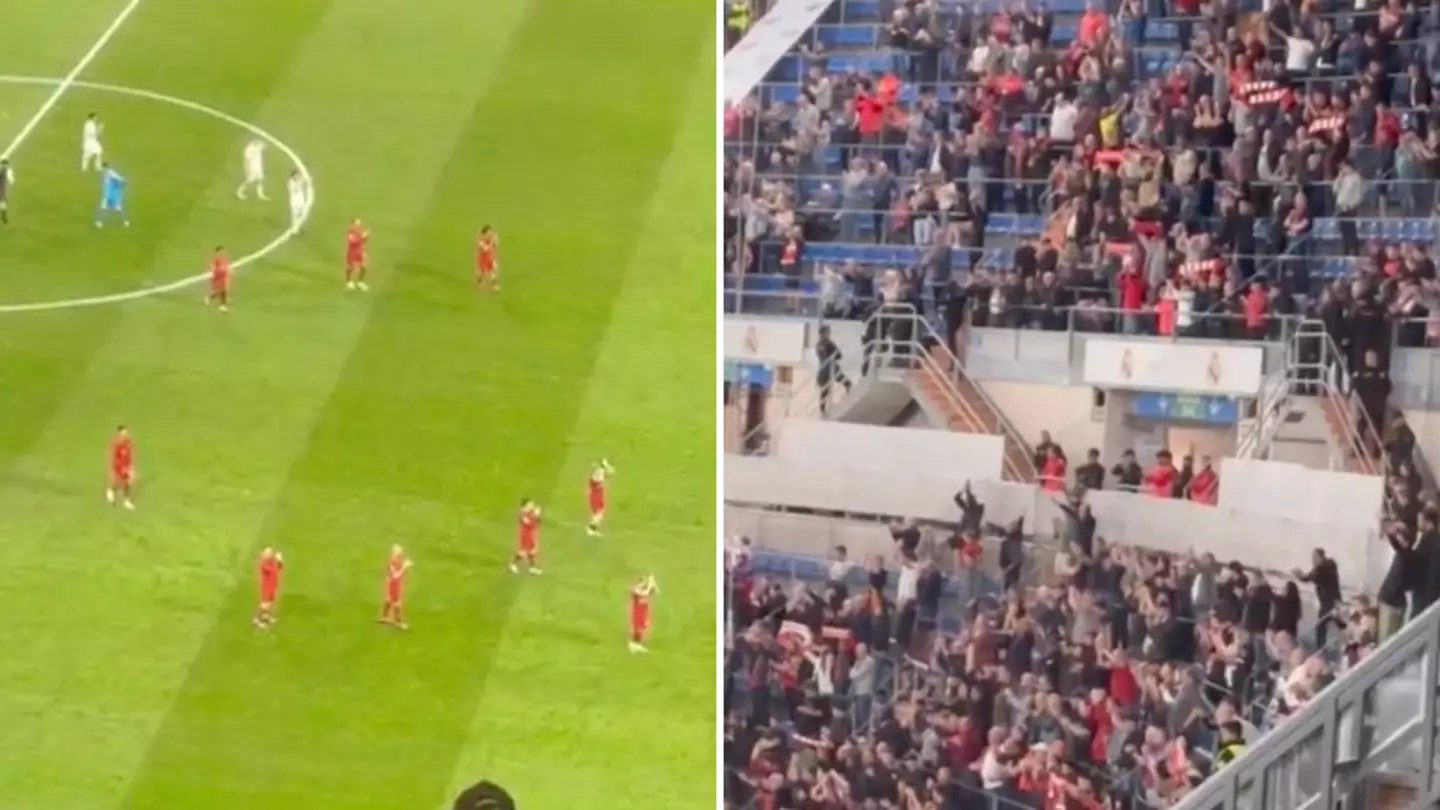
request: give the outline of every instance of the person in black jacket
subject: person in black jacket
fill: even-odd
[[[1251,578],[1244,600],[1242,626],[1248,632],[1257,637],[1263,636],[1270,625],[1274,604],[1274,593],[1263,574],[1257,571]]]
[[[1389,568],[1377,594],[1379,606],[1379,639],[1381,643],[1400,629],[1404,622],[1408,605],[1408,593],[1414,590],[1417,580],[1422,582],[1425,575],[1423,560],[1417,552],[1415,536],[1406,525],[1397,521],[1387,525],[1386,538],[1394,552]]]
[[[1423,574],[1417,577],[1412,599],[1412,615],[1417,616],[1440,599],[1440,526],[1437,526],[1437,515],[1428,508],[1420,513],[1418,520],[1419,533],[1416,544],[1416,555],[1422,562]]]
[[[1301,599],[1298,587],[1294,581],[1285,584],[1279,595],[1275,598],[1270,623],[1270,629],[1278,633],[1286,633],[1293,639],[1298,639],[1298,631],[1301,608]]]
[[[1321,648],[1325,646],[1329,627],[1334,624],[1339,630],[1344,628],[1338,612],[1341,599],[1341,592],[1336,563],[1327,557],[1323,549],[1316,548],[1312,553],[1312,569],[1308,572],[1302,572],[1297,569],[1294,573],[1297,579],[1312,585],[1319,608],[1319,615],[1316,626],[1316,645]]]
[[[831,338],[831,331],[829,325],[821,325],[814,348],[817,361],[816,379],[820,394],[819,409],[822,416],[827,412],[831,402],[834,384],[840,384],[847,392],[851,387],[851,382],[845,374],[841,365],[843,359],[841,351]]]
[[[1370,425],[1376,431],[1382,430],[1387,423],[1386,415],[1391,389],[1391,384],[1388,372],[1381,366],[1379,353],[1373,349],[1363,352],[1362,363],[1353,376],[1353,388]],[[1376,433],[1365,432],[1361,434],[1367,442],[1367,451],[1377,451],[1380,445],[1380,436]]]

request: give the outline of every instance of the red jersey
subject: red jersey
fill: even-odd
[[[259,565],[259,575],[262,585],[272,587],[278,584],[283,567],[283,563],[279,557],[274,555],[262,558]]]
[[[231,265],[227,256],[223,254],[218,254],[212,258],[211,267],[211,272],[212,280],[219,282],[228,281],[231,273]]]
[[[363,255],[367,246],[369,235],[369,231],[359,227],[352,226],[348,232],[347,237],[347,254],[354,256]]]
[[[410,561],[404,555],[392,555],[389,559],[387,566],[387,580],[393,586],[397,586],[402,583],[410,567]]]
[[[538,508],[521,508],[518,517],[518,525],[521,542],[534,542],[537,538],[542,519]]]
[[[496,268],[498,242],[494,234],[489,234],[480,237],[477,244],[477,262],[480,270],[492,271]]]
[[[631,608],[632,620],[638,623],[643,623],[648,616],[651,602],[648,590],[637,586],[631,590]]]
[[[111,458],[112,468],[116,470],[127,470],[133,466],[133,448],[131,438],[127,435],[117,435],[112,442],[111,451]]]

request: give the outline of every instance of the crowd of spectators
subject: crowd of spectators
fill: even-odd
[[[1430,246],[1435,179],[1440,178],[1440,102],[1431,90],[1430,69],[1438,57],[1436,14],[1428,4],[1276,2],[1268,13],[1240,9],[1234,2],[1174,3],[1167,41],[1156,41],[1163,1],[1125,0],[1109,11],[1090,4],[1067,39],[1057,35],[1056,13],[1020,1],[994,9],[910,0],[892,3],[879,47],[888,51],[883,65],[858,59],[833,72],[846,46],[806,46],[799,94],[793,101],[770,89],[725,111],[728,269],[738,274],[779,273],[864,300],[887,294],[877,280],[894,270],[910,293],[943,299],[959,287],[978,288],[973,311],[1019,327],[1062,328],[1066,306],[1119,308],[1132,317],[1106,320],[1109,328],[1148,331],[1216,329],[1222,338],[1264,332],[1267,316],[1303,312],[1297,293],[1315,300],[1323,278],[1344,275],[1397,314],[1424,318],[1440,298]],[[914,244],[903,260],[809,262],[809,247],[829,241]],[[1044,227],[1027,232],[994,225],[1044,214]],[[1215,309],[1230,313],[1225,321],[1195,317]]]
[[[909,810],[1049,810],[1168,807],[1243,750],[1246,741],[1294,712],[1377,644],[1383,612],[1364,596],[1343,603],[1336,565],[1317,550],[1311,570],[1282,575],[1257,571],[1201,554],[1183,558],[1109,545],[1091,532],[1071,530],[1069,550],[1050,565],[1035,565],[1039,545],[1016,520],[1001,526],[985,522],[984,505],[962,493],[962,514],[954,526],[891,525],[895,552],[857,572],[839,548],[823,582],[781,582],[752,572],[747,548],[727,569],[727,607],[734,619],[725,660],[726,806],[759,810],[878,808]],[[1398,586],[1420,606],[1425,583],[1406,581]],[[981,547],[998,539],[998,555]],[[1301,589],[1314,591],[1307,608]]]

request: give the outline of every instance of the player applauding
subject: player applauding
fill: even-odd
[[[518,524],[517,548],[510,565],[511,573],[520,573],[522,563],[532,575],[538,575],[542,573],[538,565],[539,535],[542,518],[541,508],[529,498],[524,498],[521,502],[517,520]]]
[[[498,236],[489,225],[484,225],[481,230],[477,243],[477,283],[480,289],[498,292],[500,288],[498,278],[499,267],[498,256]]]
[[[405,578],[412,566],[412,561],[406,556],[404,548],[399,544],[392,546],[388,561],[385,599],[378,621],[404,630],[409,628],[403,617],[403,591]]]
[[[630,595],[630,631],[629,648],[632,653],[648,651],[644,645],[651,626],[651,600],[658,591],[658,586],[653,576],[648,575],[638,579],[632,587]]]
[[[267,547],[260,552],[258,571],[260,590],[260,598],[254,621],[256,628],[269,629],[274,626],[276,619],[275,607],[277,602],[281,576],[284,565],[283,558],[279,551]]]
[[[606,505],[606,485],[607,477],[615,472],[614,468],[605,459],[601,459],[592,469],[588,482],[588,494],[590,517],[590,521],[587,527],[587,534],[593,537],[597,537],[601,535],[600,527],[605,515]]]
[[[119,504],[130,510],[135,508],[132,499],[132,489],[135,475],[135,471],[132,439],[125,426],[121,425],[112,440],[110,451],[110,465],[111,469],[110,484],[106,491],[107,500],[111,505]]]
[[[205,300],[207,306],[218,305],[219,312],[227,312],[231,277],[231,264],[223,247],[216,247],[212,258],[210,270],[211,291]]]
[[[346,279],[348,289],[364,291],[368,289],[365,279],[367,268],[367,247],[370,233],[363,225],[360,220],[356,219],[352,223],[347,234]]]

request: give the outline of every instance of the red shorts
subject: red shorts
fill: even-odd
[[[230,285],[230,280],[229,276],[211,276],[211,288],[212,292],[217,294],[227,292]]]
[[[492,275],[497,270],[493,262],[482,262],[477,265],[477,272],[481,275]]]
[[[347,268],[354,269],[363,268],[366,264],[366,258],[364,254],[347,254],[346,261]]]
[[[632,613],[630,623],[632,631],[637,632],[642,632],[649,629],[649,617],[648,613]]]
[[[278,583],[262,583],[260,600],[262,604],[267,605],[274,603],[277,599],[278,591]]]
[[[520,553],[528,554],[532,554],[538,551],[538,542],[537,538],[530,536],[522,535],[518,541],[517,548]]]
[[[133,469],[129,467],[113,467],[111,475],[112,486],[129,486],[133,478]]]
[[[402,603],[403,589],[401,582],[392,580],[387,583],[386,597],[388,602],[392,604],[398,604]]]
[[[606,506],[606,502],[604,494],[592,494],[589,498],[589,507],[592,514],[604,513]]]

